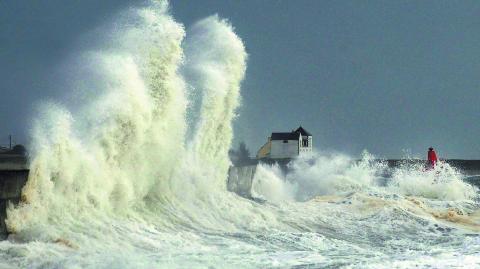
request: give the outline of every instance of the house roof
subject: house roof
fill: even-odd
[[[303,136],[312,136],[312,134],[307,131],[301,126],[296,130],[293,132],[298,133],[299,133]]]
[[[299,128],[291,132],[280,132],[272,133],[271,136],[271,140],[299,140],[299,136],[312,136],[311,134],[302,127],[300,126]]]
[[[299,138],[299,134],[294,132],[289,132],[287,133],[284,132],[280,133],[272,133],[271,136],[271,140],[298,140]]]

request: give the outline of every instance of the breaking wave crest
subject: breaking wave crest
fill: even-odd
[[[163,210],[170,207],[180,207],[197,203],[202,200],[199,195],[214,196],[215,191],[224,191],[227,171],[230,164],[227,154],[232,138],[232,120],[239,103],[239,88],[245,72],[246,53],[242,42],[234,33],[229,23],[215,16],[210,17],[196,23],[188,33],[187,39],[182,25],[177,23],[168,15],[166,4],[161,2],[133,13],[135,24],[126,26],[112,38],[121,43],[115,50],[88,52],[87,59],[93,63],[108,87],[74,113],[61,105],[50,103],[43,106],[34,126],[33,137],[33,156],[29,180],[23,191],[21,207],[9,210],[7,223],[10,231],[23,235],[41,233],[42,237],[58,237],[58,230],[46,227],[75,222],[75,218],[106,214],[116,216],[139,217],[138,212],[144,210]],[[189,75],[196,78],[189,85],[202,96],[199,120],[192,126],[187,125],[186,114],[189,103],[186,83],[179,71],[181,67],[189,70]],[[186,129],[193,129],[193,139],[186,140]]]

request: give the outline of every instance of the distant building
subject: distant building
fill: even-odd
[[[12,148],[0,146],[0,155],[22,155],[22,156],[27,154],[26,148],[22,145],[16,145]]]
[[[310,133],[300,126],[299,128],[291,132],[273,133],[271,135],[268,139],[267,143],[262,146],[257,153],[257,159],[281,159],[294,158],[305,153],[312,152],[313,148],[313,138]]]

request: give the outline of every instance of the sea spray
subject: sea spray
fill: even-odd
[[[290,202],[295,200],[295,195],[298,191],[298,186],[296,182],[292,182],[285,178],[285,176],[283,172],[278,164],[271,165],[263,164],[259,164],[256,169],[252,184],[252,197],[261,199],[278,204],[281,203]]]
[[[166,6],[157,3],[151,7],[129,13],[135,23],[126,25],[122,31],[117,30],[112,39],[119,42],[119,46],[106,51],[88,52],[84,58],[91,62],[103,78],[102,85],[108,86],[74,113],[59,105],[47,105],[41,110],[44,115],[36,121],[33,144],[39,146],[34,148],[30,178],[23,192],[23,203],[17,208],[9,210],[8,224],[10,231],[27,239],[38,238],[39,234],[48,240],[69,237],[69,225],[77,225],[77,221],[88,222],[96,215],[97,221],[91,223],[92,227],[122,217],[151,221],[169,228],[176,226],[233,230],[238,226],[264,227],[275,223],[273,215],[267,211],[259,212],[251,202],[242,200],[226,191],[226,178],[229,165],[228,153],[233,135],[231,125],[240,102],[240,84],[245,73],[247,55],[243,43],[234,33],[231,25],[217,16],[212,16],[198,22],[188,32],[188,38],[184,41],[185,31],[166,12]],[[189,102],[186,91],[187,84],[202,96],[198,120],[189,126],[185,117]],[[186,83],[177,71],[181,65],[192,79]],[[189,140],[185,139],[186,128],[193,128],[193,137]],[[186,51],[183,55],[182,41]],[[258,217],[258,223],[251,220]]]
[[[371,155],[365,152],[361,160],[357,161],[344,154],[336,153],[325,153],[315,152],[315,153],[299,157],[288,164],[287,175],[280,170],[277,164],[272,166],[265,164],[260,165],[260,173],[256,174],[253,182],[256,193],[261,196],[271,197],[272,195],[264,192],[277,191],[285,193],[282,189],[289,190],[289,195],[299,201],[305,201],[320,195],[341,195],[347,193],[358,191],[367,191],[377,185],[378,176],[385,167],[383,163],[373,162]],[[285,186],[280,188],[282,181]]]
[[[315,152],[314,154],[299,157],[287,165],[287,175],[277,165],[259,164],[258,171],[253,180],[253,190],[256,196],[260,198],[271,197],[272,200],[278,200],[278,196],[283,196],[288,200],[285,195],[293,197],[298,201],[305,201],[321,195],[342,195],[354,192],[395,194],[454,201],[459,200],[472,200],[476,198],[478,189],[462,180],[462,174],[445,162],[440,162],[434,170],[426,170],[423,165],[403,165],[393,168],[389,168],[385,161],[375,160],[371,154],[364,152],[361,160],[355,160],[345,154]]]
[[[233,32],[231,25],[214,15],[195,24],[189,33],[189,37],[186,41],[187,66],[191,69],[190,73],[195,77],[194,89],[200,90],[203,94],[199,120],[196,127],[195,134],[191,147],[193,156],[198,163],[212,168],[218,174],[209,180],[225,189],[225,179],[230,162],[227,154],[233,137],[232,121],[240,101],[240,85],[245,73],[247,56],[243,43]]]
[[[184,150],[185,116],[186,103],[184,84],[177,70],[182,61],[181,43],[184,35],[183,27],[175,23],[162,5],[155,5],[151,8],[139,10],[136,19],[141,22],[119,34],[118,40],[125,39],[118,51],[90,54],[97,57],[98,68],[109,86],[95,99],[84,105],[78,114],[72,115],[65,107],[48,105],[43,110],[44,116],[37,120],[34,129],[31,171],[29,180],[23,192],[23,203],[19,208],[9,211],[7,223],[11,231],[18,232],[42,225],[55,225],[65,219],[90,214],[94,211],[127,215],[147,197],[168,194],[167,183]],[[47,237],[49,229],[41,232]],[[88,129],[75,129],[77,125]]]
[[[471,200],[476,198],[477,194],[477,188],[462,180],[463,175],[456,169],[452,167],[447,163],[439,161],[434,169],[428,170],[423,166],[403,166],[393,171],[391,180],[389,183],[389,190],[398,193],[405,195],[418,196],[431,199],[450,200]]]
[[[192,101],[200,102],[197,119],[192,125],[193,131],[192,139],[187,141],[186,150],[170,181],[176,195],[175,204],[175,215],[188,220],[189,224],[198,228],[232,230],[235,226],[251,225],[244,218],[250,214],[251,202],[239,200],[232,194],[226,192],[226,184],[228,168],[231,164],[228,154],[233,136],[232,123],[235,116],[236,110],[240,103],[240,85],[245,72],[247,55],[242,41],[234,34],[232,26],[226,21],[220,19],[216,16],[212,16],[200,21],[187,31],[187,37],[185,41],[185,65],[184,69],[187,74],[189,85],[201,98]],[[261,217],[265,214],[260,214],[254,218]]]

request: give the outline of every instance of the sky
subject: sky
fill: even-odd
[[[242,105],[235,123],[235,144],[245,140],[253,155],[272,132],[286,132],[301,126],[313,134],[314,146],[318,151],[335,151],[359,156],[364,149],[380,158],[398,158],[406,156],[424,157],[428,147],[433,146],[441,158],[480,159],[480,15],[480,1],[322,1],[300,0],[293,1],[173,0],[169,3],[172,15],[187,28],[200,19],[215,14],[229,20],[244,43],[249,56],[246,76],[242,86]],[[35,106],[44,99],[55,99],[69,90],[51,86],[62,79],[55,76],[57,70],[69,56],[75,53],[82,36],[109,20],[122,9],[143,5],[145,1],[109,0],[102,1],[86,0],[82,1],[64,0],[25,1],[3,0],[0,5],[0,144],[7,144],[7,134],[12,134],[16,142],[28,144],[28,136]]]

